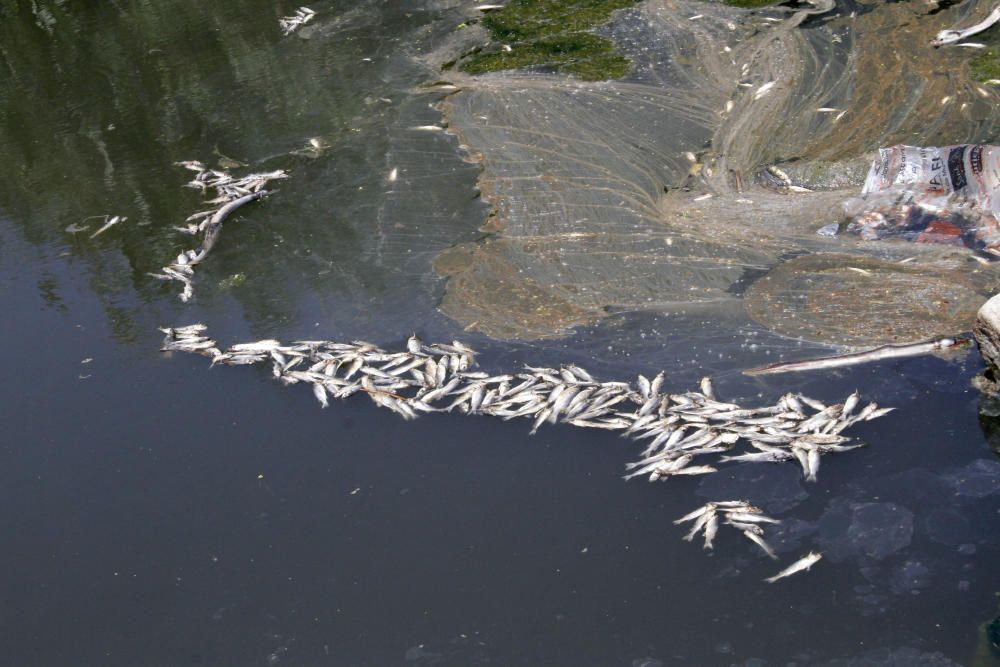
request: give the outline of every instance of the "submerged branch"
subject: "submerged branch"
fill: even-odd
[[[944,338],[933,341],[911,344],[881,346],[873,349],[841,355],[816,358],[802,361],[778,363],[746,370],[744,374],[751,376],[836,368],[889,359],[924,355],[970,343],[970,338]]]

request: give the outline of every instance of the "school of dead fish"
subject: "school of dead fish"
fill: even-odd
[[[283,17],[279,20],[279,25],[286,36],[290,34],[313,19],[316,12],[308,7],[303,6],[298,8],[294,14],[289,16]]]
[[[800,394],[787,393],[771,406],[747,408],[717,399],[710,377],[701,380],[699,390],[680,393],[665,392],[663,372],[650,379],[640,374],[635,382],[599,381],[577,365],[556,368],[525,366],[521,373],[491,374],[474,369],[476,352],[460,342],[427,344],[415,336],[408,339],[405,351],[388,351],[364,340],[346,343],[318,340],[298,341],[287,344],[272,339],[236,344],[225,350],[206,335],[207,325],[199,324],[161,329],[166,335],[162,350],[203,354],[215,364],[240,365],[270,363],[274,377],[286,385],[307,384],[322,407],[327,407],[330,398],[343,399],[358,393],[409,420],[426,413],[459,411],[463,413],[489,415],[507,420],[520,417],[533,419],[532,434],[545,424],[561,423],[616,432],[637,441],[649,441],[638,460],[627,464],[624,478],[645,477],[651,482],[717,472],[716,464],[732,462],[796,462],[807,480],[815,482],[822,457],[864,446],[841,434],[851,425],[878,418],[894,409],[871,403],[862,406],[858,392],[831,406]],[[745,501],[713,501],[677,521],[695,521],[687,540],[702,532],[706,548],[711,548],[719,525],[734,527],[771,557],[776,556],[764,539],[764,525],[779,523]],[[819,556],[811,553],[768,582],[808,568]]]
[[[284,170],[250,174],[237,179],[227,172],[209,168],[199,161],[181,161],[177,165],[196,172],[195,176],[186,186],[205,192],[210,189],[215,190],[215,197],[204,202],[214,207],[193,214],[186,219],[186,226],[174,228],[179,232],[193,236],[201,234],[203,240],[199,248],[182,251],[174,261],[161,269],[161,273],[149,273],[152,277],[166,281],[177,281],[184,285],[179,297],[185,303],[193,297],[194,266],[205,260],[215,243],[225,219],[240,206],[262,198],[270,193],[263,188],[272,180],[288,178]]]

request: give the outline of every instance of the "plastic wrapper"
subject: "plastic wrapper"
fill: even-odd
[[[868,173],[861,196],[845,201],[846,230],[867,240],[897,238],[913,242],[961,245],[1000,257],[1000,145],[958,145],[939,147],[919,147],[898,145],[880,150]]]

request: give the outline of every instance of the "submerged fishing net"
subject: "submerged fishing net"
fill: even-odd
[[[820,23],[787,20],[787,14],[753,15],[726,6],[682,2],[667,9],[654,2],[621,12],[605,30],[637,64],[629,81],[584,83],[544,74],[504,73],[455,80],[461,90],[449,98],[444,110],[451,129],[482,166],[481,191],[494,208],[481,240],[456,246],[440,255],[434,266],[448,280],[440,310],[468,328],[501,338],[542,338],[559,335],[618,311],[676,312],[691,304],[712,304],[731,315],[742,314],[741,291],[758,276],[769,273],[745,316],[780,334],[840,345],[873,345],[967,330],[970,308],[984,301],[997,280],[997,269],[957,260],[946,250],[887,243],[862,244],[849,237],[818,237],[815,230],[843,219],[842,203],[859,192],[871,151],[903,134],[913,143],[946,132],[971,140],[993,133],[995,96],[974,83],[928,75],[940,66],[940,55],[928,46],[941,21],[899,4],[871,6],[863,30],[846,17],[830,16]],[[882,270],[870,281],[844,271],[852,265],[905,260],[914,254],[921,258],[903,271]],[[827,253],[825,273],[851,280],[817,280],[810,267],[785,260],[816,251]],[[974,270],[994,274],[990,280],[954,281],[955,274]],[[842,318],[829,314],[848,304]],[[776,162],[789,169],[765,170]]]

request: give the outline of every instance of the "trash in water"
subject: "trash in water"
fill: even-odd
[[[847,231],[867,240],[898,238],[914,242],[959,245],[1000,257],[1000,146],[967,144],[938,147],[921,147],[901,145],[881,149],[868,174],[860,197],[844,202],[844,212],[849,220]]]

